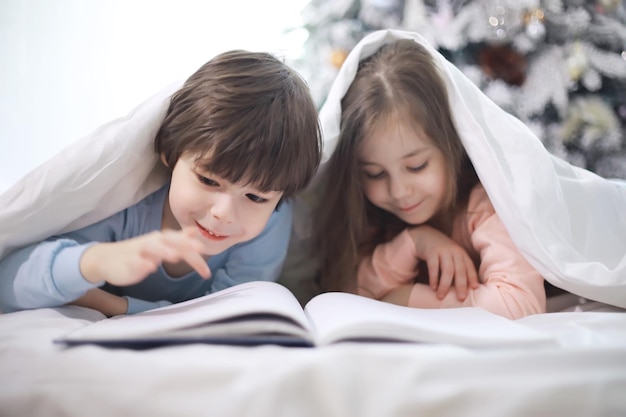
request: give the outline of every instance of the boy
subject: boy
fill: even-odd
[[[307,185],[318,167],[321,157],[321,135],[315,106],[305,83],[293,70],[269,54],[240,51],[231,51],[216,56],[192,75],[172,98],[163,122],[155,138],[155,150],[172,173],[169,183],[133,206],[90,226],[16,250],[0,261],[0,310],[7,312],[33,308],[60,306],[69,303],[97,309],[106,315],[131,314],[210,293],[247,281],[277,279],[286,254],[292,219],[289,198]]]

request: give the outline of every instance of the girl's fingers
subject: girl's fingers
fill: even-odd
[[[428,272],[429,276],[429,284],[432,290],[436,291],[438,286],[439,280],[439,257],[433,257],[427,261]]]
[[[455,273],[454,280],[456,293],[458,301],[463,301],[466,299],[467,295],[468,278],[467,275],[466,266],[462,259],[456,257],[454,258],[455,266]]]
[[[468,281],[470,288],[474,289],[478,288],[480,284],[477,271],[475,266],[471,259],[468,257],[466,261],[467,266],[468,265],[467,269],[468,275]]]
[[[454,265],[453,260],[448,257],[441,260],[441,275],[439,280],[439,284],[437,290],[437,297],[442,300],[448,292],[452,284],[454,276]]]

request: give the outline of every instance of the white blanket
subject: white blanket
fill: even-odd
[[[480,91],[455,67],[447,61],[418,34],[391,30],[369,34],[351,52],[333,84],[320,114],[324,134],[325,160],[334,151],[339,130],[340,102],[354,76],[359,60],[371,54],[383,44],[401,38],[408,38],[424,44],[431,52],[445,74],[457,127],[478,174],[498,213],[513,239],[527,259],[553,285],[587,298],[626,308],[626,183],[604,179],[590,172],[573,166],[549,154],[535,135],[524,125],[497,106]],[[166,174],[152,148],[153,138],[166,111],[170,96],[181,84],[175,83],[146,101],[126,117],[111,122],[66,148],[50,160],[28,174],[0,196],[0,256],[10,250],[57,233],[75,229],[97,221],[133,204],[166,182]],[[296,230],[304,229],[301,224],[309,218],[296,219]]]
[[[255,348],[202,345],[191,345],[143,351],[113,350],[92,346],[64,349],[52,341],[103,316],[95,311],[73,306],[0,314],[0,416],[221,416],[372,417],[410,415],[446,416],[465,415],[493,417],[626,415],[626,314],[619,312],[572,312],[543,314],[522,318],[522,323],[555,336],[559,346],[534,350],[514,349],[472,351],[451,345],[345,344],[312,350],[266,346]],[[526,128],[496,108],[450,65],[437,55],[449,78],[460,131],[486,187],[513,236],[529,259],[555,284],[593,299],[625,306],[624,191],[612,183],[551,158]],[[152,141],[176,84],[152,97],[127,117],[112,122],[62,151],[0,196],[0,254],[55,233],[81,227],[134,203],[167,180],[152,150]],[[394,37],[420,37],[391,31],[370,35],[355,49],[342,71],[321,114],[328,156],[332,152],[338,127],[338,102],[355,70],[355,57]]]
[[[392,30],[382,30],[368,35],[350,52],[331,88],[320,114],[324,135],[326,159],[333,153],[338,136],[341,111],[340,102],[352,81],[360,60],[373,54],[380,46],[398,39],[412,39],[426,46],[445,75],[455,122],[463,143],[496,210],[516,244],[531,264],[553,285],[587,298],[626,308],[626,182],[601,178],[593,173],[573,166],[549,154],[540,141],[526,126],[496,105],[453,65],[435,50],[419,34]]]
[[[456,124],[464,144],[497,211],[513,239],[527,259],[553,285],[587,298],[626,308],[626,183],[604,179],[590,172],[573,166],[549,154],[535,135],[524,125],[497,106],[480,91],[455,67],[447,61],[416,33],[387,30],[368,35],[351,52],[333,84],[320,114],[324,134],[325,160],[334,151],[339,130],[340,102],[354,76],[359,60],[371,54],[383,44],[401,38],[408,38],[424,44],[430,50],[446,76]],[[113,121],[66,148],[50,160],[28,174],[0,196],[0,256],[10,250],[57,233],[75,229],[104,218],[140,200],[165,182],[167,177],[152,148],[153,138],[166,111],[170,96],[181,84],[175,83],[146,101],[126,117]],[[309,218],[296,219],[296,230],[304,229],[301,224]]]
[[[26,175],[0,196],[0,257],[12,249],[46,238],[54,234],[77,229],[93,223],[132,205],[160,187],[167,179],[167,174],[153,149],[153,140],[169,104],[169,98],[183,83],[174,83],[151,97],[126,116],[110,122],[62,150],[52,158]]]

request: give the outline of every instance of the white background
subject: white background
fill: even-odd
[[[94,130],[103,123],[124,115],[150,96],[171,83],[186,78],[215,54],[230,49],[265,51],[288,57],[297,55],[307,35],[302,30],[286,35],[284,29],[301,26],[300,12],[308,0],[0,0],[0,193],[16,182],[19,178],[69,144]]]

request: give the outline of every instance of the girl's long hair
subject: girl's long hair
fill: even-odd
[[[360,184],[360,171],[357,154],[362,140],[381,124],[393,118],[410,122],[417,131],[423,132],[444,155],[447,169],[447,188],[444,206],[429,223],[450,236],[454,215],[465,207],[471,190],[478,181],[475,171],[464,149],[453,122],[445,82],[430,54],[423,46],[411,40],[400,40],[382,47],[372,56],[361,62],[356,76],[342,101],[341,133],[335,151],[322,172],[321,197],[314,215],[315,232],[314,245],[320,264],[319,284],[322,291],[356,291],[356,269],[361,258],[371,253],[378,244],[388,241],[409,225],[393,215],[372,205],[365,197]]]

